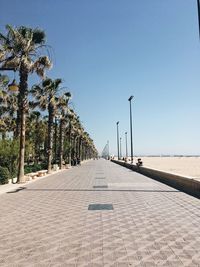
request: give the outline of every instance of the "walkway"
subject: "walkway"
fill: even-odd
[[[181,266],[195,267],[200,266],[200,201],[192,196],[187,195],[172,188],[105,160],[88,161],[80,167],[64,171],[27,185],[25,189],[0,195],[0,266],[36,267],[55,266],[89,266],[93,267],[110,266],[122,267],[127,266],[172,266],[176,267]],[[97,205],[96,208],[113,208],[113,210],[92,210],[95,208],[92,204],[110,204],[101,206]]]

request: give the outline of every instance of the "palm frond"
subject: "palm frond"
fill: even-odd
[[[70,97],[72,96],[70,92],[67,92],[63,94],[68,98],[72,98]]]
[[[40,29],[37,28],[33,30],[33,34],[32,41],[36,44],[44,44],[46,40],[46,37],[45,32]]]
[[[45,87],[50,87],[52,84],[52,79],[48,78],[46,78],[46,79],[42,81],[42,86]]]
[[[39,104],[39,102],[29,101],[29,107],[32,109],[36,108]]]
[[[54,80],[54,85],[55,89],[58,89],[59,85],[62,83],[62,79],[59,78]]]

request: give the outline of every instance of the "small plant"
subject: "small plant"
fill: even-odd
[[[17,140],[10,140],[6,139],[8,140],[0,140],[0,166],[2,167],[6,167],[9,171],[10,175],[11,173],[12,178],[16,176],[17,175],[18,157],[19,145],[19,141]]]
[[[48,166],[47,162],[43,162],[42,164],[41,162],[41,169],[44,170],[45,169],[46,170]]]
[[[8,169],[9,168],[4,167],[0,167],[0,184],[7,184],[9,179],[11,178],[10,173]]]
[[[36,164],[30,165],[26,165],[24,169],[25,173],[25,174],[33,172],[36,172],[41,170],[45,167],[47,167],[47,165],[43,163],[41,164]]]
[[[32,170],[33,172],[37,172],[37,171],[41,170],[41,165],[39,164],[35,164],[32,166]]]

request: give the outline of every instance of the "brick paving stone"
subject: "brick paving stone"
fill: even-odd
[[[160,266],[177,266],[200,267],[200,235],[199,231],[200,219],[199,200],[177,190],[105,160],[89,161],[81,166],[52,175],[40,180],[24,185],[24,189],[13,193],[0,194],[0,267],[6,267],[10,266],[17,267],[63,266],[67,267],[88,266],[94,267],[109,266],[123,267],[128,266],[143,266],[147,267]],[[88,210],[89,204],[113,204],[114,210]],[[102,188],[102,184],[109,187]]]

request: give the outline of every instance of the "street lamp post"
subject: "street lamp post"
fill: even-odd
[[[130,96],[128,100],[130,104],[130,130],[131,144],[131,165],[133,162],[133,144],[132,129],[132,113],[131,100],[132,100],[134,96]]]
[[[122,138],[120,136],[120,160],[122,157]]]
[[[197,0],[198,16],[198,20],[199,28],[199,39],[200,37],[200,0]]]
[[[118,161],[119,159],[119,121],[116,123],[117,127],[117,145],[118,157]]]
[[[126,158],[128,158],[128,154],[127,141],[127,132],[125,132],[125,136],[126,150]]]

